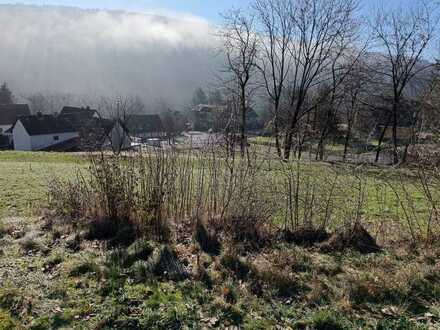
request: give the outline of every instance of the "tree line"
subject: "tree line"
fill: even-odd
[[[353,140],[365,145],[375,136],[376,161],[378,160],[386,140],[390,141],[392,161],[395,165],[405,159],[409,146],[416,143],[422,130],[432,131],[437,115],[438,65],[432,50],[437,44],[436,34],[438,26],[438,5],[434,2],[418,0],[392,8],[379,8],[364,19],[360,13],[360,4],[358,0],[253,0],[248,8],[230,10],[224,14],[224,23],[219,33],[222,37],[225,62],[222,83],[227,93],[229,102],[237,116],[237,134],[240,138],[242,152],[246,144],[246,114],[250,104],[262,99],[266,101],[270,119],[269,124],[278,156],[287,160],[294,155],[300,157],[305,145],[311,141],[316,145],[316,159],[323,159],[327,142],[339,131],[338,137],[344,145],[344,161]],[[402,134],[400,127],[405,127],[408,133]]]

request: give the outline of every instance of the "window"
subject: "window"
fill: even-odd
[[[59,139],[59,136],[53,136],[53,140],[56,141],[60,140]]]

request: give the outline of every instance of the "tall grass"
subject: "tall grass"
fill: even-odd
[[[390,227],[399,226],[399,234],[414,241],[431,240],[438,232],[438,197],[440,193],[440,172],[422,170],[412,173],[411,179],[397,171],[392,180],[380,172],[371,177],[363,167],[327,166],[297,161],[287,162],[275,161],[253,151],[243,158],[224,152],[222,148],[213,146],[198,150],[175,151],[158,149],[125,155],[91,154],[88,169],[77,174],[74,180],[66,181],[57,179],[50,184],[49,194],[50,206],[61,214],[82,224],[99,223],[99,230],[111,236],[125,226],[131,227],[137,235],[148,236],[161,241],[166,241],[179,235],[179,230],[171,230],[177,226],[191,231],[201,222],[209,226],[214,233],[234,242],[262,242],[279,231],[318,230],[334,230],[365,224],[385,241],[396,231]]]

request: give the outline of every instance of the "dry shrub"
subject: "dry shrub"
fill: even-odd
[[[221,248],[221,244],[217,238],[215,233],[208,232],[208,231],[203,223],[197,220],[194,238],[198,243],[201,249],[205,252],[212,255],[219,255]]]
[[[307,247],[311,247],[317,243],[322,243],[330,238],[330,234],[328,234],[326,230],[322,229],[316,229],[302,228],[297,230],[292,232],[293,231],[287,230],[283,231],[283,239],[289,243],[293,243],[299,246]]]
[[[233,274],[234,277],[238,279],[247,281],[252,292],[260,296],[263,292],[263,287],[280,297],[291,297],[296,295],[304,289],[294,277],[285,269],[280,268],[273,264],[256,265],[239,257],[232,253],[228,252],[222,256],[220,262],[223,267]]]
[[[48,190],[48,204],[50,209],[55,211],[58,216],[66,217],[75,225],[77,220],[83,216],[87,208],[87,205],[90,201],[87,189],[87,185],[80,173],[78,172],[75,180],[71,181],[62,180],[59,178],[54,177],[49,183]]]
[[[422,143],[417,145],[409,146],[407,154],[406,159],[407,164],[417,166],[418,168],[422,167],[427,168],[438,168],[440,165],[440,150],[437,145],[431,144],[423,145]]]
[[[237,173],[239,183],[233,195],[233,201],[226,210],[222,219],[222,230],[226,238],[234,244],[242,244],[247,250],[258,249],[268,244],[271,238],[271,230],[270,225],[274,212],[274,208],[273,204],[263,192],[258,188],[262,185],[257,166],[250,169],[240,168],[238,175]]]
[[[265,270],[259,270],[256,274],[255,279],[262,282],[270,289],[274,290],[277,296],[285,298],[289,297],[293,297],[297,295],[304,290],[304,289],[297,280],[287,273],[276,269],[267,269]]]
[[[116,237],[110,245],[119,245],[130,244],[136,237],[143,236],[162,242],[169,242],[173,237],[169,223],[193,219],[218,219],[218,229],[231,241],[245,244],[249,246],[260,246],[267,238],[268,223],[272,220],[273,211],[268,196],[260,193],[259,188],[264,180],[261,175],[261,170],[255,159],[218,158],[215,152],[206,151],[181,153],[158,150],[152,153],[137,153],[127,157],[121,156],[107,156],[103,154],[90,156],[90,167],[72,181],[63,182],[59,181],[49,191],[51,207],[67,217],[80,220],[89,230],[89,238],[110,240]],[[198,226],[195,235],[202,248],[210,253],[218,254],[220,247],[211,233]],[[116,236],[125,236],[120,239]]]
[[[2,223],[0,223],[0,239],[7,235],[9,235],[11,234],[13,230],[12,226],[8,226]]]
[[[111,245],[127,245],[133,242],[141,229],[147,230],[150,235],[155,237],[159,240],[168,240],[170,234],[165,220],[163,216],[164,210],[165,189],[167,189],[168,183],[163,176],[171,176],[171,171],[164,160],[157,159],[153,161],[151,156],[128,157],[118,156],[107,156],[102,154],[90,156],[90,165],[87,170],[83,171],[84,176],[78,174],[73,181],[67,181],[53,180],[49,190],[49,200],[51,208],[56,210],[58,214],[68,217],[71,221],[78,220],[88,228],[89,232],[88,239],[113,239]]]
[[[381,248],[377,245],[376,241],[361,224],[355,222],[355,225],[340,231],[336,233],[326,242],[321,245],[321,251],[326,252],[339,252],[347,250],[355,250],[364,254],[381,252]]]
[[[242,280],[247,278],[252,269],[251,265],[248,263],[243,259],[239,257],[234,253],[228,252],[223,255],[220,260],[221,265],[234,274],[234,276]]]
[[[168,246],[164,246],[158,253],[155,257],[152,270],[156,276],[165,278],[169,280],[178,281],[186,279],[188,275],[183,266],[180,262],[174,250],[173,250]]]

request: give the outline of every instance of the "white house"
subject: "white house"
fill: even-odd
[[[34,151],[45,150],[55,146],[75,139],[79,139],[79,132],[65,119],[61,116],[47,115],[38,114],[33,116],[23,116],[18,118],[13,127],[12,130],[14,145],[14,150],[25,151]]]

